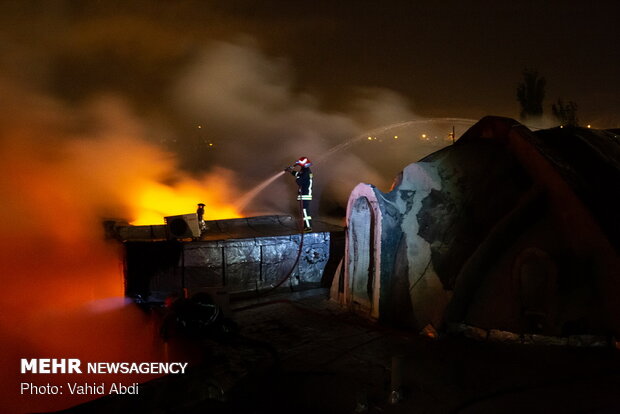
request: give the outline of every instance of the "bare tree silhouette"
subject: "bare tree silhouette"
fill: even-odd
[[[572,126],[578,126],[578,118],[576,112],[578,107],[576,103],[572,101],[565,103],[560,99],[558,99],[557,103],[552,104],[552,111],[553,115],[557,118],[561,125]]]
[[[522,72],[523,77],[522,81],[518,84],[517,91],[517,99],[521,106],[520,118],[524,120],[528,118],[543,116],[543,107],[542,103],[545,96],[545,91],[546,81],[544,77],[540,77],[536,69],[526,69]]]

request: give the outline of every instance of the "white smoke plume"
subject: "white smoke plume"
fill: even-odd
[[[217,154],[216,163],[237,170],[239,181],[246,189],[277,172],[301,156],[306,156],[315,161],[321,160],[330,148],[357,137],[365,131],[393,123],[418,119],[411,109],[409,103],[395,92],[378,89],[360,89],[351,100],[350,109],[347,113],[330,113],[322,110],[319,103],[309,93],[297,90],[291,70],[285,59],[268,57],[250,41],[246,39],[237,43],[215,42],[201,53],[182,75],[171,93],[179,113],[215,142]],[[391,178],[382,173],[381,166],[360,158],[354,146],[332,155],[324,162],[315,165],[316,188],[323,197],[343,206],[351,189],[358,183],[364,181],[385,187]],[[247,213],[266,211],[285,211],[290,208],[289,200],[293,199],[294,186],[284,178],[268,188],[265,195],[258,197]],[[422,153],[410,153],[408,162],[416,161]],[[377,146],[378,151],[386,150]]]

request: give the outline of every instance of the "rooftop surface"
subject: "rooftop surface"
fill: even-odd
[[[620,411],[620,355],[617,349],[523,345],[481,342],[462,337],[444,337],[433,340],[410,331],[387,328],[350,313],[329,300],[325,288],[252,299],[232,304],[234,319],[239,327],[239,335],[235,340],[221,341],[204,339],[198,342],[206,359],[187,375],[162,378],[143,384],[138,398],[108,397],[79,406],[67,411],[71,413],[99,413],[115,411],[189,413],[502,413],[540,412],[549,413],[610,413]],[[391,404],[390,395],[394,384],[400,384],[401,399]]]
[[[273,237],[295,235],[301,232],[302,225],[299,219],[290,215],[268,215],[252,217],[205,221],[207,228],[200,237],[193,240],[202,241],[219,241],[235,239],[244,239],[262,237]],[[114,229],[114,237],[123,241],[154,241],[167,240],[167,231],[165,223],[158,225],[142,225],[138,226],[120,225]],[[343,232],[343,227],[320,220],[312,220],[313,233],[330,232]]]
[[[202,234],[200,240],[211,241],[216,240],[239,239],[262,237],[269,237],[293,235],[300,233],[302,226],[300,220],[290,215],[271,215],[267,216],[263,216],[221,220],[206,221],[208,230]],[[334,232],[343,231],[342,227],[331,224],[321,221],[313,220],[312,225],[312,233],[327,232]]]

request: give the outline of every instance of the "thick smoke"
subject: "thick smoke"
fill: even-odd
[[[3,97],[0,101],[0,190],[2,194],[0,213],[4,219],[0,232],[0,261],[3,269],[0,279],[3,291],[0,301],[0,331],[3,341],[0,363],[5,383],[0,398],[3,412],[38,411],[62,408],[95,396],[36,397],[19,394],[19,384],[24,381],[62,383],[62,376],[28,376],[19,374],[19,359],[32,357],[80,358],[86,361],[138,361],[163,360],[162,349],[158,346],[157,331],[144,314],[123,299],[122,258],[119,244],[104,240],[102,220],[108,217],[122,217],[130,220],[152,211],[170,214],[175,212],[164,208],[181,208],[183,212],[192,212],[197,201],[205,201],[213,206],[211,214],[216,214],[218,206],[222,206],[225,216],[235,212],[222,201],[235,197],[226,181],[227,173],[217,173],[218,187],[211,185],[208,194],[205,188],[214,178],[214,173],[197,179],[179,172],[174,155],[144,140],[144,125],[121,99],[114,97],[100,98],[75,108],[22,86],[2,82]],[[186,205],[169,205],[169,199],[177,194],[187,198]],[[80,376],[79,381],[111,381],[113,377],[99,378]],[[146,378],[123,376],[122,381],[142,380]]]
[[[202,52],[184,72],[171,93],[181,115],[215,142],[217,154],[215,160],[218,164],[237,170],[240,185],[246,189],[271,176],[301,156],[306,156],[315,162],[316,190],[327,204],[343,206],[351,189],[358,183],[363,181],[386,187],[396,171],[392,171],[393,161],[378,165],[371,159],[363,159],[356,145],[327,155],[331,148],[360,136],[363,132],[401,121],[417,120],[407,101],[394,92],[378,89],[360,89],[352,99],[348,113],[331,113],[322,110],[318,101],[308,93],[296,89],[293,75],[286,60],[265,56],[251,41],[246,40],[237,43],[217,42]],[[284,178],[271,185],[248,209],[246,213],[285,211],[289,208],[293,186]],[[408,153],[407,163],[415,161],[424,153],[418,148],[410,145],[405,148]],[[374,152],[388,151],[387,147],[377,146]],[[383,167],[389,164],[389,174],[384,174]],[[418,133],[409,131],[410,136]]]

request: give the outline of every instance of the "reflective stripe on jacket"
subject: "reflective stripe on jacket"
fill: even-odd
[[[310,168],[303,168],[299,171],[291,171],[292,175],[295,177],[297,185],[299,186],[299,190],[297,200],[312,200],[312,195],[313,175]]]

